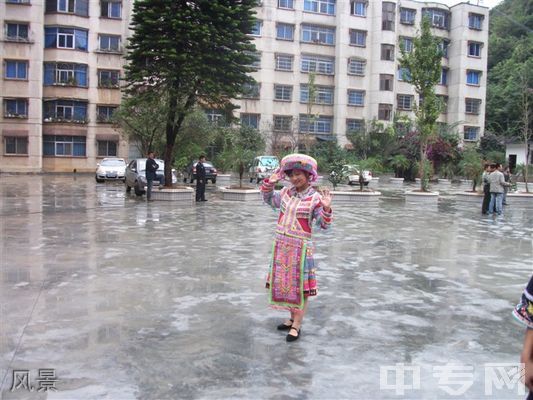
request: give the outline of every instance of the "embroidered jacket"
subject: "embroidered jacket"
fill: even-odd
[[[514,317],[524,324],[530,329],[533,329],[533,275],[524,291],[522,296],[521,301],[515,308],[513,312]]]
[[[289,188],[285,187],[278,192],[274,191],[274,185],[265,179],[261,187],[264,201],[275,209],[280,209],[280,212],[276,229],[277,234],[303,239],[310,239],[312,234],[312,224],[315,219],[316,225],[324,229],[328,229],[332,220],[332,212],[325,212],[321,204],[321,196],[314,188],[310,187],[302,193],[298,193],[293,187]]]

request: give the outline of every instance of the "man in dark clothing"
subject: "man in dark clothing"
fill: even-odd
[[[155,156],[153,151],[149,151],[145,166],[147,185],[147,191],[146,193],[147,201],[152,201],[151,198],[153,184],[154,180],[159,180],[160,185],[164,185],[164,178],[158,178],[156,172],[158,170],[159,166],[155,160]]]
[[[491,195],[490,194],[490,184],[488,180],[489,175],[492,171],[490,164],[485,164],[484,167],[484,171],[482,176],[483,192],[484,194],[482,206],[482,214],[485,215],[488,213]]]
[[[205,196],[206,172],[205,167],[203,164],[206,159],[204,155],[201,155],[197,164],[196,165],[196,178],[197,182],[196,189],[196,201],[206,201]]]

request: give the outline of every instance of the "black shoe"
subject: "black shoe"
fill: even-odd
[[[282,331],[283,330],[290,330],[292,326],[292,324],[293,320],[291,319],[290,318],[291,324],[291,325],[287,325],[284,323],[281,324],[277,326],[277,329]]]
[[[204,202],[209,201],[205,199],[204,199],[200,200]]]
[[[292,342],[298,340],[300,336],[300,329],[299,329],[292,327],[291,328],[288,335],[286,337],[286,341],[288,342]],[[296,336],[294,336],[290,334],[291,329],[292,330],[294,330],[299,334]]]

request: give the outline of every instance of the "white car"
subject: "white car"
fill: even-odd
[[[344,165],[344,169],[345,169],[348,180],[348,185],[359,185],[360,169],[358,165]],[[368,170],[363,170],[363,175],[364,185],[367,186],[372,179],[372,172]]]
[[[125,175],[126,163],[124,159],[120,158],[105,158],[97,164],[97,168],[95,174],[95,178],[96,182],[101,183],[107,180],[125,180]]]
[[[129,193],[133,187],[136,196],[142,196],[146,191],[146,186],[147,184],[145,166],[146,168],[146,158],[142,158],[138,159],[135,159],[130,162],[126,168],[125,181],[126,192]],[[161,177],[164,175],[164,161],[160,159],[155,159],[156,163],[160,166],[156,172],[156,177],[155,184],[159,185]],[[176,170],[172,168],[172,183],[176,185],[177,179]]]
[[[275,156],[259,156],[254,159],[249,169],[249,177],[251,182],[255,179],[257,183],[258,183],[265,178],[270,176],[275,170],[279,165],[279,159]]]

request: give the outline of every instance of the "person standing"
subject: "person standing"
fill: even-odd
[[[520,322],[525,325],[526,329],[520,362],[524,364],[524,384],[530,391],[527,400],[533,400],[533,277],[532,275],[523,293],[520,301],[513,311],[513,316]]]
[[[504,188],[506,186],[510,186],[510,184],[505,181],[503,173],[501,171],[501,164],[492,164],[490,168],[494,169],[489,176],[488,179],[490,186],[491,199],[490,200],[488,213],[496,213],[497,215],[501,215],[503,206],[502,207]]]
[[[508,192],[511,184],[511,175],[509,166],[506,166],[503,172],[505,182],[506,182],[510,185],[504,187],[503,200],[503,205],[508,205],[507,200],[506,202]]]
[[[482,175],[483,193],[482,214],[484,215],[488,214],[488,212],[490,201],[490,184],[488,180],[488,178],[491,172],[491,165],[487,163],[485,164],[484,165],[484,171]]]
[[[313,222],[322,229],[328,229],[332,221],[331,196],[328,190],[318,192],[310,185],[317,180],[317,164],[314,158],[301,154],[291,154],[282,159],[280,168],[269,177],[263,180],[261,190],[264,202],[279,211],[270,267],[266,282],[266,286],[269,291],[269,302],[275,308],[290,311],[290,318],[276,328],[287,332],[286,341],[291,342],[299,340],[302,322],[308,306],[308,297],[317,295],[317,286],[313,256],[312,229]],[[274,190],[275,184],[286,176],[292,185],[278,191]]]
[[[156,171],[158,170],[159,166],[155,159],[155,155],[153,151],[149,151],[145,166],[145,170],[147,183],[147,190],[146,195],[147,201],[152,201],[151,197],[152,193],[153,184],[154,180],[157,180],[157,176]],[[160,185],[163,184],[160,180]]]
[[[196,202],[203,201],[207,201],[205,198],[206,172],[205,167],[203,163],[206,161],[206,157],[204,155],[200,155],[199,160],[196,165],[196,178],[197,182],[196,187]]]

